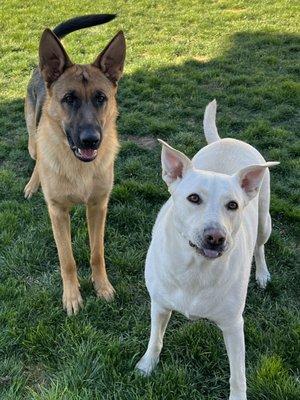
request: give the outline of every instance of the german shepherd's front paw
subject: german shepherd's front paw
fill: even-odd
[[[110,301],[114,299],[115,291],[113,287],[107,278],[105,280],[101,279],[103,280],[97,279],[98,280],[93,279],[93,282],[96,293],[98,297],[103,298],[107,301]]]
[[[78,286],[73,284],[67,284],[64,286],[63,299],[63,307],[67,312],[68,316],[72,315],[73,314],[77,314],[80,308],[83,304],[83,301]]]

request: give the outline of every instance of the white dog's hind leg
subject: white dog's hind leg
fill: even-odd
[[[241,320],[230,327],[227,327],[222,330],[230,365],[230,395],[229,400],[247,400],[246,391],[245,363],[245,348],[244,337],[243,320],[241,317]]]
[[[259,286],[264,289],[269,281],[270,281],[271,277],[266,264],[265,258],[264,245],[260,245],[259,247],[258,243],[255,248],[255,252],[254,253],[255,257],[256,269],[256,280]]]
[[[264,245],[268,240],[270,236],[272,228],[271,217],[269,213],[270,191],[269,174],[266,173],[262,186],[259,197],[258,231],[256,244],[254,254],[255,258],[256,270],[256,279],[258,283],[261,288],[265,288],[267,284],[271,277],[266,263],[265,256]]]
[[[165,309],[160,306],[156,303],[152,301],[151,304],[151,332],[147,350],[145,354],[137,364],[136,367],[143,375],[149,375],[153,370],[157,364],[159,360],[159,356],[163,345],[163,339],[167,325],[171,315],[171,311]]]

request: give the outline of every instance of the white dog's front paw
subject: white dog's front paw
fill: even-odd
[[[246,394],[241,394],[239,395],[230,395],[229,400],[247,400]]]
[[[256,280],[259,286],[263,289],[265,289],[267,285],[267,283],[271,280],[271,276],[268,270],[262,272],[256,273]]]
[[[154,369],[158,363],[159,359],[159,357],[151,357],[143,356],[137,364],[135,368],[144,376],[149,376]]]

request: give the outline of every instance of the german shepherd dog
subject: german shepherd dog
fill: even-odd
[[[77,313],[82,303],[75,261],[72,253],[69,210],[72,206],[79,203],[86,203],[89,237],[91,252],[90,262],[92,271],[92,278],[97,295],[107,300],[113,299],[114,290],[107,276],[104,257],[104,232],[108,201],[113,184],[114,162],[118,149],[118,143],[116,127],[117,108],[116,97],[118,82],[122,75],[125,58],[126,44],[122,30],[117,34],[98,56],[92,64],[81,65],[75,64],[71,61],[60,41],[63,36],[75,30],[105,23],[113,19],[115,15],[105,14],[78,17],[67,21],[57,26],[53,31],[46,29],[42,35],[39,47],[39,67],[34,71],[29,83],[25,104],[26,123],[29,134],[28,148],[30,155],[36,162],[31,178],[24,190],[26,199],[30,197],[41,185],[48,208],[59,258],[63,285],[63,306],[68,315]]]

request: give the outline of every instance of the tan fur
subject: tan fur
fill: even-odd
[[[68,313],[77,312],[82,303],[74,258],[72,253],[69,210],[75,204],[81,203],[86,204],[89,235],[90,239],[92,277],[97,295],[109,300],[113,297],[114,291],[107,277],[104,258],[104,231],[108,200],[113,184],[113,172],[114,162],[118,149],[118,142],[115,122],[117,115],[117,107],[115,98],[116,86],[111,83],[99,69],[91,65],[74,65],[66,70],[51,87],[47,92],[42,114],[37,130],[34,129],[35,114],[27,97],[25,107],[26,119],[29,135],[29,151],[31,156],[36,159],[36,164],[31,178],[25,189],[25,196],[29,197],[37,190],[40,182],[47,203],[59,257],[64,290],[63,299],[63,304]],[[103,138],[96,159],[88,163],[84,163],[76,158],[70,148],[63,127],[64,120],[68,117],[65,113],[60,100],[62,95],[69,89],[80,91],[82,95],[88,97],[91,92],[98,88],[107,95],[107,102],[97,117],[103,126]],[[84,83],[82,77],[88,80]]]

